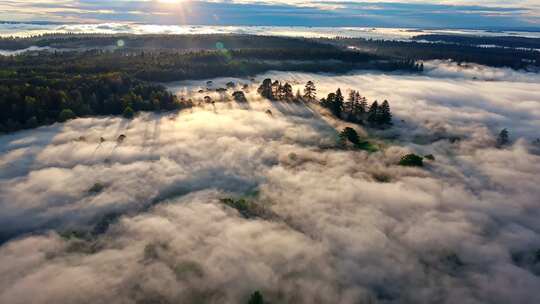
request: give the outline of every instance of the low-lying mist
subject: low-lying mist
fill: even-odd
[[[459,67],[446,62],[427,63],[423,76],[361,72],[343,76],[277,72],[257,76],[256,81],[241,79],[215,79],[212,84],[215,89],[230,81],[248,85],[247,103],[217,102],[170,114],[141,114],[132,120],[111,117],[87,118],[0,137],[0,303],[247,303],[250,294],[258,289],[270,303],[540,303],[540,200],[540,148],[536,140],[540,135],[540,94],[537,75],[480,67]],[[310,79],[316,83],[319,98],[336,89],[356,89],[370,100],[390,100],[395,125],[389,130],[373,130],[338,121],[316,105],[265,101],[255,93],[258,82],[267,77],[292,83],[296,91]],[[338,132],[349,125],[378,145],[379,151],[371,153],[338,146]],[[176,83],[171,89],[194,101],[207,94],[205,81]],[[409,153],[435,156],[422,169],[397,166],[401,157]],[[222,202],[224,198],[243,199],[259,211],[248,215]],[[503,127],[510,131],[511,144],[503,149],[496,146],[496,136]]]

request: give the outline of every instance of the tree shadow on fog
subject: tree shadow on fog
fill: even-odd
[[[57,124],[50,126],[44,126],[36,129],[19,131],[10,134],[0,135],[0,154],[4,156],[19,149],[27,149],[22,154],[20,158],[15,161],[11,161],[5,164],[0,167],[0,182],[3,179],[10,179],[23,176],[29,173],[30,169],[36,164],[36,160],[39,155],[52,144],[54,140],[58,135],[63,133],[66,129],[65,125],[57,123]],[[27,140],[27,138],[31,138],[31,140]]]
[[[319,130],[327,132],[331,130],[337,132],[339,132],[333,126],[329,124],[317,110],[312,108],[309,103],[303,102],[291,102],[275,101],[271,101],[272,108],[276,110],[283,115],[284,118],[294,123],[305,123],[306,120],[312,119],[315,123],[313,126],[316,126]]]
[[[250,102],[239,102],[235,101],[235,103],[240,109],[245,110],[252,110],[252,108],[250,104],[248,103]]]
[[[233,102],[241,109],[246,110],[251,110],[252,108],[248,100],[244,98],[243,100],[236,99],[238,98],[233,98]]]
[[[271,101],[272,107],[276,109],[286,117],[292,117],[311,118],[315,118],[320,116],[319,114],[309,107],[309,105],[303,102],[297,102],[275,101]]]
[[[198,173],[190,178],[189,180],[171,184],[146,203],[140,204],[138,208],[128,208],[113,210],[103,214],[103,213],[96,216],[88,222],[90,226],[86,233],[92,236],[98,236],[107,232],[108,228],[117,222],[122,216],[134,216],[148,212],[154,207],[158,205],[171,202],[174,199],[179,199],[193,193],[206,190],[217,190],[221,192],[232,193],[243,193],[254,192],[258,186],[258,182],[250,178],[235,175],[226,173],[224,168],[214,168],[214,169]]]
[[[134,216],[148,212],[156,205],[170,202],[174,199],[179,199],[193,193],[206,190],[215,190],[228,193],[243,193],[254,192],[260,183],[252,178],[228,173],[225,169],[217,167],[191,175],[187,180],[173,182],[162,190],[154,197],[139,203],[127,206],[120,206],[105,210],[97,210],[93,216],[88,216],[84,210],[73,210],[59,217],[23,225],[16,223],[21,217],[2,219],[0,223],[5,228],[0,231],[0,245],[15,239],[31,235],[39,235],[55,229],[61,235],[70,232],[92,238],[107,232],[108,228],[124,216]]]

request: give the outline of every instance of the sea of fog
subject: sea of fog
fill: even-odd
[[[0,23],[0,36],[13,36],[22,37],[50,33],[95,33],[118,34],[229,34],[227,33],[301,37],[325,37],[329,38],[342,37],[401,40],[407,40],[414,36],[424,34],[453,34],[495,36],[515,36],[540,38],[540,32],[499,31],[444,29],[389,28],[353,27],[314,27],[292,26],[215,26],[193,25],[159,25],[153,24],[119,23],[79,24],[74,23],[66,24],[40,24],[18,23]]]
[[[360,71],[342,76],[288,72],[270,72],[252,79],[215,78],[211,86],[218,87],[229,81],[248,86],[248,103],[218,102],[175,113],[139,115],[132,120],[115,117],[84,118],[0,136],[0,303],[245,303],[252,292],[259,289],[271,303],[540,303],[540,187],[540,148],[535,140],[540,136],[540,96],[538,75],[478,66],[461,67],[447,62],[429,62],[423,75],[391,74]],[[389,99],[394,117],[395,127],[378,132],[339,121],[314,104],[276,103],[261,99],[255,92],[258,82],[267,77],[290,82],[298,89],[310,79],[317,85],[319,97],[340,87],[344,92],[354,88],[371,101]],[[371,153],[337,147],[337,132],[348,125],[379,146],[379,152]],[[220,198],[246,198],[267,211],[262,218],[244,218],[238,211],[220,203]],[[193,81],[170,84],[171,90],[197,101],[207,81]],[[396,165],[402,156],[412,152],[436,157],[422,168],[407,168]],[[511,145],[497,149],[494,138],[502,128],[510,130]],[[95,230],[104,220],[112,219],[93,236],[66,236],[67,231]]]

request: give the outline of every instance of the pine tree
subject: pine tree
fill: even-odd
[[[342,94],[340,89],[339,89],[334,93],[329,93],[326,99],[322,99],[320,104],[324,107],[329,109],[332,113],[335,116],[339,118],[341,117],[344,104],[344,102],[343,104],[344,98]]]
[[[360,111],[362,115],[366,113],[367,113],[368,109],[368,105],[366,97],[360,97],[359,100],[360,107]]]
[[[369,111],[368,112],[368,117],[367,119],[370,124],[376,124],[378,120],[379,106],[377,101],[374,101],[370,107]]]
[[[331,109],[335,101],[335,93],[329,93],[327,97],[322,99],[321,102],[321,106],[325,107],[326,108]]]
[[[352,108],[352,113],[354,122],[361,122],[364,114],[366,113],[367,104],[366,99],[359,94],[359,92],[355,92],[354,97],[354,102]]]
[[[343,115],[347,121],[355,121],[355,113],[356,95],[356,91],[353,90],[349,92],[348,100],[344,103],[343,108]]]
[[[271,89],[272,87],[272,96],[273,96],[272,100],[276,100],[277,98],[279,101],[280,95],[280,91],[281,83],[277,80],[275,80],[272,84]]]
[[[282,87],[283,97],[286,101],[292,101],[294,97],[293,94],[293,90],[292,86],[288,83],[284,83],[286,84]]]
[[[331,110],[336,117],[340,118],[341,116],[344,104],[344,98],[342,94],[340,89],[338,88],[336,92],[335,97],[334,103],[331,109]]]
[[[387,100],[384,100],[379,109],[377,117],[377,123],[380,125],[391,125],[392,123],[392,116],[390,108],[390,106]]]
[[[277,89],[277,97],[276,99],[280,101],[284,100],[285,98],[285,92],[284,87],[280,82]]]
[[[304,99],[308,101],[312,101],[316,99],[316,88],[313,82],[312,81],[308,81],[305,86],[304,91]]]

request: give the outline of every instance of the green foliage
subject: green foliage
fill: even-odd
[[[316,99],[316,90],[317,92],[315,85],[312,81],[308,81],[305,86],[303,98],[308,101],[312,101]]]
[[[181,109],[191,105],[187,102],[178,101],[176,97],[167,91],[165,87],[147,83],[117,74],[105,74],[81,76],[74,76],[64,73],[59,73],[50,74],[45,70],[42,75],[48,75],[47,78],[37,77],[28,71],[19,73],[20,78],[5,80],[0,78],[0,123],[0,131],[14,131],[24,128],[31,128],[57,121],[65,121],[77,117],[88,115],[119,115],[123,114],[127,117],[132,117],[135,112],[142,111],[153,111]]]
[[[262,83],[259,87],[258,89],[258,93],[263,97],[268,99],[273,100],[274,98],[272,90],[272,80],[268,78],[266,79],[264,79]]]
[[[221,199],[221,202],[228,206],[237,210],[242,214],[245,215],[245,214],[249,214],[249,212],[252,207],[252,203],[251,203],[244,199],[240,199],[236,200],[231,198],[224,198],[226,199]]]
[[[225,198],[220,200],[220,202],[232,208],[237,210],[242,216],[246,218],[263,217],[263,218],[272,216],[271,212],[267,210],[262,206],[253,202],[243,199]]]
[[[415,167],[422,167],[423,165],[423,158],[415,154],[409,154],[402,157],[399,163],[400,166]]]
[[[363,98],[358,91],[352,90],[349,94],[348,100],[344,103],[343,110],[343,119],[350,122],[357,123],[363,123],[364,117],[367,111],[367,100],[364,96]]]
[[[329,93],[327,97],[322,99],[320,103],[321,106],[326,108],[330,110],[333,115],[338,118],[341,118],[341,116],[344,104],[344,98],[339,87],[335,93]]]
[[[345,72],[359,68],[386,69],[387,64],[395,60],[355,51],[348,51],[326,43],[321,43],[314,40],[240,35],[189,35],[185,36],[163,35],[97,35],[90,37],[84,35],[56,34],[26,38],[0,38],[0,46],[18,49],[25,45],[53,46],[60,48],[98,48],[94,50],[55,53],[41,52],[38,57],[31,53],[15,56],[0,56],[0,131],[10,131],[42,125],[69,118],[72,115],[60,115],[61,110],[70,109],[76,117],[92,115],[122,115],[131,116],[131,112],[148,111],[166,111],[190,107],[191,101],[179,101],[163,87],[146,82],[200,79],[227,76],[247,76],[271,70],[283,70],[313,72]],[[289,83],[273,82],[269,79],[264,81],[259,91],[261,95],[272,100],[291,101],[313,101],[316,97],[315,85],[311,80],[305,85],[303,97],[299,91],[295,97]],[[339,89],[329,100],[329,109],[341,119],[344,99]],[[120,39],[126,42],[126,47],[112,52],[99,49],[116,43]],[[223,50],[214,50],[217,41],[228,47],[225,56]],[[410,62],[404,65],[394,62],[394,68],[410,69]],[[200,50],[178,52],[186,47]]]
[[[474,40],[476,45],[467,45],[460,43],[431,43],[365,39],[361,38],[347,38],[327,39],[332,42],[340,44],[347,47],[353,46],[363,50],[374,55],[391,58],[401,58],[401,63],[396,60],[387,63],[387,68],[390,70],[398,66],[402,69],[421,72],[424,64],[416,62],[418,60],[431,60],[438,59],[445,60],[450,59],[456,62],[468,62],[497,67],[509,67],[515,69],[525,69],[531,65],[540,66],[540,52],[529,49],[507,48],[488,48],[477,46],[484,44],[495,44],[500,45],[505,42],[500,41],[501,37],[493,37],[489,40],[499,39],[498,43],[484,43],[484,37],[472,37],[457,36],[453,35],[451,40],[454,42],[460,41],[461,39]],[[434,37],[436,41],[441,37]],[[382,65],[378,69],[385,69]]]
[[[366,151],[370,153],[373,153],[379,151],[379,150],[378,146],[368,141],[365,141],[361,142],[357,145],[356,146],[358,149]]]
[[[380,107],[379,112],[378,110],[376,122],[379,125],[391,125],[392,123],[392,115],[390,110],[390,106],[387,100],[384,100]]]
[[[385,99],[381,105],[375,100],[368,109],[366,98],[361,96],[359,92],[352,90],[349,94],[348,100],[343,105],[341,118],[350,122],[362,124],[368,124],[373,127],[387,127],[392,125],[392,116],[389,102]]]
[[[283,84],[279,81],[274,81],[273,83],[271,79],[265,79],[261,84],[258,89],[258,93],[263,97],[273,101],[292,101],[294,100],[299,101],[299,98],[294,96],[292,86],[288,83]]]
[[[63,122],[68,121],[66,120],[74,119],[76,116],[74,112],[70,109],[65,109],[61,111],[58,117],[58,121]]]
[[[347,140],[354,144],[355,145],[359,145],[360,143],[360,139],[356,131],[353,129],[349,127],[346,127],[339,135],[341,139]]]
[[[374,101],[370,107],[368,113],[367,121],[372,125],[376,125],[377,124],[379,120],[378,118],[379,110],[379,106],[378,101]]]
[[[424,158],[432,161],[435,161],[435,158],[433,154],[427,154],[429,155],[425,155]]]
[[[491,36],[461,35],[433,34],[427,34],[423,35],[419,35],[412,38],[417,41],[421,40],[425,41],[438,42],[443,41],[448,43],[465,45],[469,46],[484,45],[494,45],[512,48],[533,49],[540,49],[540,40],[535,38],[515,36]]]
[[[250,297],[248,304],[264,304],[265,302],[263,297],[260,291],[255,291]]]
[[[339,134],[340,143],[344,145],[347,141],[352,143],[353,144],[355,148],[366,151],[371,153],[374,152],[378,151],[378,147],[368,141],[362,141],[357,133],[353,128],[347,127]]]
[[[133,109],[129,106],[127,106],[124,110],[122,115],[123,115],[124,118],[126,118],[130,119],[134,117],[135,113]]]

